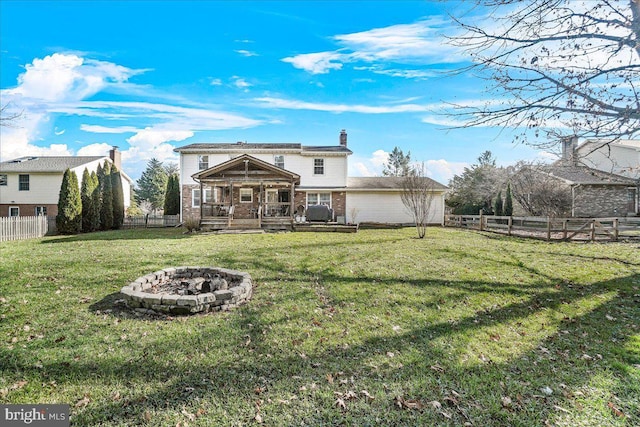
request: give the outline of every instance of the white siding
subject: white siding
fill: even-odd
[[[0,203],[5,204],[13,203],[14,204],[57,204],[59,192],[62,181],[62,174],[56,173],[41,173],[37,174],[31,173],[7,173],[7,186],[0,187]],[[29,175],[29,191],[18,191],[18,175]]]
[[[603,147],[585,155],[581,160],[583,164],[589,167],[607,172],[622,175],[634,179],[640,178],[640,148],[636,148],[629,146],[624,146],[613,143],[607,147]]]
[[[284,165],[286,170],[293,172],[301,176],[301,186],[310,187],[342,187],[346,186],[347,173],[347,156],[324,156],[320,153],[316,155],[303,155],[296,153],[284,153]],[[198,166],[198,156],[203,154],[182,153],[180,165],[181,171],[181,185],[194,185],[198,184],[190,177],[199,171]],[[239,153],[209,154],[209,167],[228,161],[231,155],[235,157],[245,152]],[[325,174],[321,176],[313,176],[313,160],[316,158],[325,158]],[[269,164],[275,164],[274,153],[246,153]]]
[[[414,220],[412,215],[405,207],[401,199],[400,192],[378,191],[352,191],[347,193],[346,198],[346,207],[347,221],[352,223],[369,222],[374,222],[396,224],[413,224]],[[444,197],[440,193],[434,196],[431,208],[431,214],[428,221],[431,224],[442,224],[444,216]]]

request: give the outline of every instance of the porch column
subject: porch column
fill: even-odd
[[[295,194],[295,182],[291,182],[290,199],[290,208],[289,210],[290,214],[290,218],[293,223],[294,213],[294,208],[295,202],[294,204]]]
[[[204,216],[203,209],[204,189],[203,183],[201,179],[199,183],[200,187],[200,218],[202,222],[202,220]]]

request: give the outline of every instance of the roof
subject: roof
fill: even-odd
[[[347,190],[400,190],[404,187],[402,184],[405,178],[401,177],[384,176],[382,177],[348,177],[347,182]],[[430,178],[424,178],[431,182],[434,190],[446,190],[448,187]]]
[[[235,152],[242,151],[246,152],[267,151],[279,152],[283,151],[298,152],[302,153],[307,152],[325,152],[351,154],[351,150],[344,146],[303,146],[298,143],[252,143],[239,142],[235,143],[195,143],[173,149],[175,152],[184,153],[230,152]]]
[[[623,185],[634,186],[638,184],[635,180],[618,175],[598,170],[584,166],[567,165],[560,162],[553,165],[547,166],[542,166],[540,169],[545,173],[563,180],[571,184],[610,185]]]
[[[108,158],[107,156],[27,156],[3,162],[0,162],[0,172],[25,172],[36,173],[34,172],[51,173],[56,172],[63,173],[67,168],[72,169],[97,160]]]
[[[223,178],[240,180],[259,179],[272,179],[277,178],[281,179],[285,178],[289,181],[299,183],[300,181],[300,176],[292,172],[278,167],[246,154],[243,155],[201,171],[192,175],[193,179],[200,180],[211,178]]]
[[[636,150],[640,150],[640,140],[621,139],[612,141],[607,139],[587,139],[584,143],[577,147],[576,150],[581,151],[586,151],[587,149],[594,150],[608,145]]]

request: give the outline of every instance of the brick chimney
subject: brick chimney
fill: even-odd
[[[122,170],[121,165],[121,153],[118,149],[118,146],[113,146],[111,150],[109,152],[109,156],[113,163],[120,172]]]
[[[578,143],[578,137],[572,136],[562,140],[562,162],[568,165],[574,166],[577,165],[576,150]]]
[[[340,145],[344,147],[347,147],[347,133],[345,129],[342,129],[340,133],[339,142],[340,140]]]

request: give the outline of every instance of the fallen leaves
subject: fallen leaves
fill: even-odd
[[[83,408],[87,406],[91,401],[91,400],[87,394],[85,394],[82,399],[78,400],[75,404],[75,407],[78,408]]]
[[[611,402],[608,402],[607,406],[611,409],[615,416],[623,418],[625,417],[625,414],[615,405]]]

